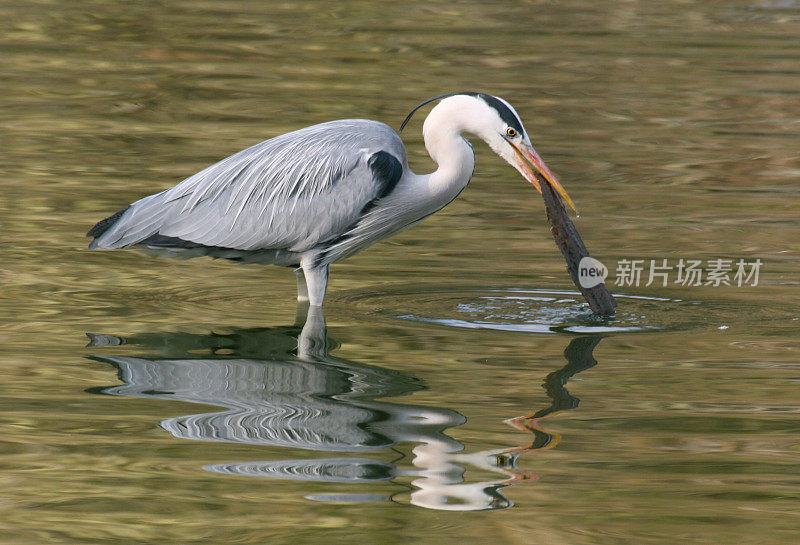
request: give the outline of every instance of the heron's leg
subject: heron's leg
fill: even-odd
[[[306,279],[302,268],[296,268],[295,271],[297,282],[297,302],[308,302],[309,300],[307,285]]]
[[[301,328],[306,324],[308,312],[310,307],[307,299],[303,301],[298,300],[296,310],[295,320],[294,325]]]
[[[305,323],[301,333],[298,338],[298,349],[297,353],[299,358],[305,360],[316,358],[324,358],[327,354],[327,334],[325,320],[321,306],[307,306],[308,310]]]
[[[308,258],[304,258],[301,263],[306,281],[309,304],[312,306],[322,306],[326,290],[329,270],[328,265],[314,266],[315,256]]]

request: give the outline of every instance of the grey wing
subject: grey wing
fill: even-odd
[[[142,199],[96,225],[87,235],[96,237],[89,248],[120,248],[152,241],[178,240],[184,244],[245,250],[280,249],[301,252],[340,235],[357,222],[375,200],[386,194],[399,179],[407,163],[405,150],[397,134],[385,124],[366,120],[341,120],[313,126],[268,140],[229,157],[188,178],[171,189]]]

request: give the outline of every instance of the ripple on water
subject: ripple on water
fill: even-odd
[[[203,467],[208,471],[232,475],[322,482],[347,483],[365,483],[389,480],[395,476],[395,466],[381,461],[361,458],[332,458],[328,459],[292,460],[234,463],[214,464]]]
[[[663,298],[615,294],[619,304],[616,315],[612,317],[598,317],[593,314],[579,292],[548,289],[493,289],[474,287],[434,287],[405,286],[388,290],[345,295],[340,298],[366,311],[387,314],[402,319],[453,327],[539,333],[551,333],[562,332],[591,334],[647,331],[691,328],[707,322],[707,308],[699,303]]]

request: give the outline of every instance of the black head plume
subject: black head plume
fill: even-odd
[[[524,130],[518,118],[504,102],[494,96],[485,93],[469,92],[460,92],[456,93],[449,93],[440,95],[427,99],[414,108],[408,115],[400,126],[401,132],[415,112],[423,106],[433,101],[459,95],[464,95],[479,98],[489,106],[494,109],[507,125],[514,128],[522,134]]]
[[[458,95],[478,96],[479,93],[471,92],[460,92],[458,93],[448,93],[436,96],[428,99],[424,101],[418,105],[410,112],[402,123],[400,127],[400,133],[416,111],[425,105],[433,101]]]

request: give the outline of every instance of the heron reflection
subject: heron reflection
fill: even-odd
[[[463,444],[445,434],[446,430],[466,423],[465,417],[451,409],[385,401],[424,389],[422,382],[411,374],[331,357],[328,352],[335,343],[328,338],[321,309],[312,306],[305,321],[289,327],[238,330],[225,334],[196,335],[177,333],[142,334],[124,339],[115,336],[89,334],[92,347],[130,344],[145,347],[151,354],[145,357],[117,356],[91,356],[116,367],[122,385],[90,390],[109,395],[165,399],[219,406],[224,410],[167,418],[159,425],[177,438],[291,448],[336,453],[335,457],[222,463],[205,466],[207,471],[231,475],[332,483],[411,482],[410,502],[417,506],[446,510],[475,510],[507,508],[513,504],[499,490],[517,481],[535,479],[536,475],[517,469],[516,461],[522,454],[554,445],[558,439],[541,428],[540,421],[558,411],[574,408],[578,401],[564,389],[564,383],[572,375],[595,364],[591,354],[600,337],[580,337],[572,340],[565,354],[569,362],[563,369],[549,375],[545,385],[552,406],[532,414],[507,421],[516,428],[534,434],[531,443],[520,447],[466,453]],[[388,497],[373,494],[349,493],[345,494],[310,494],[307,498],[322,501],[374,501]],[[402,443],[413,444],[410,456],[387,462],[367,455],[395,447]],[[468,482],[466,468],[497,473],[497,480]]]

